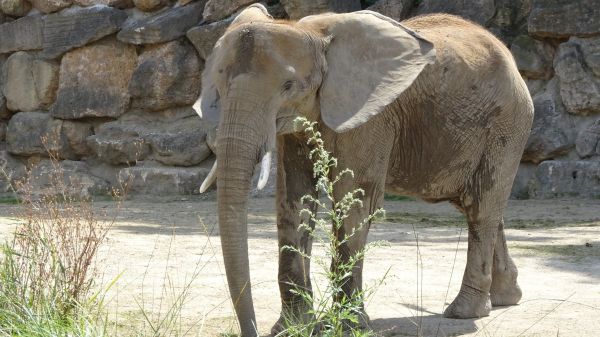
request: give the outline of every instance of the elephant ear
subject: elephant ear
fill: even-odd
[[[218,122],[220,117],[220,96],[215,84],[214,79],[216,75],[214,67],[215,60],[220,58],[219,54],[221,50],[220,46],[221,44],[219,39],[208,58],[202,76],[202,91],[200,96],[193,106],[193,108],[201,118],[205,120]],[[245,9],[238,14],[229,27],[251,22],[266,21],[272,21],[273,19],[264,6],[258,3],[250,6]]]
[[[369,11],[360,11],[355,13],[317,15],[304,18],[298,23],[311,25],[332,39],[326,51],[327,71],[320,89],[321,116],[325,124],[337,132],[343,132],[359,126],[381,112],[412,84],[427,64],[435,63],[436,56],[433,44],[394,20],[377,13]]]

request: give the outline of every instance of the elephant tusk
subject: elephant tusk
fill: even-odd
[[[261,190],[265,187],[269,177],[270,172],[271,160],[272,152],[268,151],[263,157],[261,161],[261,169],[257,185],[257,190]]]
[[[200,189],[200,193],[204,193],[216,180],[217,176],[216,171],[217,173],[217,162],[216,159],[209,173],[201,185]]]

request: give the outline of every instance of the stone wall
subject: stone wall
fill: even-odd
[[[77,180],[81,186],[76,193],[85,195],[103,194],[127,180],[131,194],[195,194],[214,161],[214,126],[199,119],[191,108],[201,89],[200,76],[206,59],[214,44],[241,8],[257,1],[252,0],[0,0],[0,166],[13,181],[31,174],[30,183],[37,190],[49,189],[48,172],[55,169],[48,157],[48,151],[60,159],[60,168],[68,180]],[[294,18],[326,11],[352,11],[367,7],[399,20],[419,14],[445,12],[461,15],[486,26],[509,46],[534,98],[536,111],[534,126],[513,191],[513,197],[551,198],[565,196],[599,197],[600,191],[600,0],[378,0],[274,0],[264,3],[275,18]],[[9,192],[9,184],[4,179],[0,184],[0,192]]]

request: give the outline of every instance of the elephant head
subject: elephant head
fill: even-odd
[[[247,204],[253,170],[258,162],[262,162],[259,189],[265,184],[268,178],[271,152],[274,148],[277,135],[293,132],[293,120],[300,115],[312,120],[321,119],[326,126],[338,132],[343,132],[359,126],[381,112],[412,84],[424,67],[436,60],[433,45],[399,23],[379,14],[367,11],[343,14],[326,14],[310,16],[296,22],[273,20],[263,5],[255,4],[242,11],[216,44],[203,72],[201,97],[194,107],[203,119],[219,121],[217,137],[217,162],[202,187],[203,191],[216,179],[218,187],[218,212],[223,254],[230,292],[244,337],[255,335],[255,319],[250,286],[247,237]]]

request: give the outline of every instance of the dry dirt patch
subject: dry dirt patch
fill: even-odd
[[[596,200],[511,201],[506,214],[507,236],[512,254],[519,268],[524,297],[519,306],[494,309],[490,317],[474,320],[451,320],[440,317],[444,303],[452,300],[459,288],[466,257],[466,231],[460,215],[448,204],[433,205],[414,201],[387,202],[388,220],[372,225],[370,240],[387,240],[390,246],[376,248],[368,254],[365,264],[365,279],[368,284],[378,282],[384,274],[388,275],[367,307],[374,328],[384,336],[448,336],[600,336],[600,202]],[[115,329],[122,335],[129,335],[132,329],[148,332],[150,328],[143,317],[145,312],[158,323],[183,291],[188,291],[177,325],[178,331],[190,336],[215,336],[235,330],[235,321],[228,297],[220,249],[214,201],[172,200],[128,201],[118,213],[111,202],[96,202],[98,209],[117,219],[100,256],[98,284],[107,284],[120,274],[117,283],[110,291],[109,316],[119,323]],[[277,252],[274,199],[266,198],[251,200],[249,220],[250,256],[254,298],[260,331],[265,335],[279,314],[279,300],[277,284]],[[14,217],[16,205],[0,205],[0,233],[6,238],[17,221]],[[417,239],[418,241],[422,264],[417,269]],[[316,246],[316,254],[323,255],[322,247]]]

